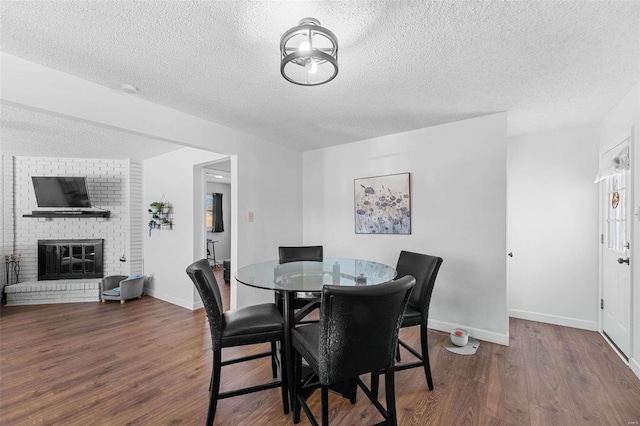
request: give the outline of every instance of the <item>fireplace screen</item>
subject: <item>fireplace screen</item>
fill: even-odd
[[[103,278],[103,239],[91,239],[89,240],[38,240],[38,280],[94,278]]]

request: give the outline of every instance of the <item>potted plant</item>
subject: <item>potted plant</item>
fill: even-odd
[[[154,213],[162,213],[163,209],[164,209],[165,203],[163,202],[155,202],[155,201],[151,203],[150,206],[149,212]]]
[[[170,204],[165,201],[154,201],[149,204],[148,214],[150,214],[149,231],[149,235],[151,236],[151,229],[165,229],[172,230],[172,223],[170,217]]]

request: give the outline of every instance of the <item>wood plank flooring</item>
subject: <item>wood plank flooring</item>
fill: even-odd
[[[210,336],[203,309],[193,312],[150,297],[125,303],[89,303],[4,307],[0,310],[0,425],[202,425],[206,419],[211,361]],[[598,333],[521,320],[510,320],[510,347],[483,342],[475,356],[459,356],[446,351],[441,344],[449,337],[431,330],[429,343],[435,389],[428,392],[422,371],[416,368],[395,374],[399,425],[637,425],[640,421],[640,382]],[[283,414],[279,390],[274,390],[222,400],[218,405],[216,425],[292,425],[292,418]],[[382,420],[361,392],[355,405],[336,395],[330,395],[330,420],[333,425],[369,425]],[[225,367],[222,373],[222,390],[271,380],[270,364],[265,358],[253,362]],[[245,353],[263,351],[265,346],[225,349],[223,355],[226,360]],[[418,327],[401,330],[401,338],[419,349]],[[320,415],[320,395],[313,395],[310,400],[312,411]],[[228,305],[228,285],[223,284],[220,268],[216,273]],[[301,425],[309,424],[303,413]],[[403,351],[403,360],[410,356]]]

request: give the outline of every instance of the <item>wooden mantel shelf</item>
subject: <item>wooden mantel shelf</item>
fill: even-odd
[[[85,210],[81,211],[32,211],[32,214],[26,214],[22,217],[51,218],[77,218],[98,217],[102,217],[109,218],[111,212],[106,210]]]

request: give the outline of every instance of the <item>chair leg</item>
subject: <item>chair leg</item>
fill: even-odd
[[[213,352],[213,364],[211,381],[210,386],[210,398],[206,426],[213,426],[216,409],[219,391],[220,383],[221,363],[222,365],[221,355],[221,351],[219,350]]]
[[[371,392],[373,396],[377,399],[378,398],[379,386],[379,376],[380,376],[379,372],[372,372],[371,375]]]
[[[430,367],[428,348],[427,326],[425,324],[421,326],[421,344],[422,350],[423,366],[428,387],[432,391],[434,387]]]
[[[349,397],[351,404],[355,404],[357,400],[357,393],[358,387],[357,383],[355,379],[350,379],[349,382],[349,390],[350,394]]]
[[[272,372],[272,376],[274,379],[277,378],[278,371],[277,366],[276,359],[277,353],[276,342],[274,341],[275,342],[271,342],[271,354]]]
[[[386,368],[385,371],[385,382],[386,402],[387,408],[386,406],[387,413],[391,422],[391,425],[396,426],[397,424],[396,406],[395,397],[394,368]]]
[[[321,388],[321,393],[322,415],[322,426],[327,426],[329,425],[329,421],[328,398],[328,386],[322,385]]]
[[[294,413],[293,420],[294,424],[298,424],[300,421],[301,404],[299,398],[301,393],[302,387],[302,380],[301,376],[302,366],[302,357],[296,350],[295,354],[294,373],[294,377],[295,389],[291,390],[294,392],[294,397],[293,399],[294,405],[293,409]]]
[[[284,342],[280,340],[280,349],[281,347],[280,356],[281,382],[281,392],[283,403],[284,414],[288,414],[290,411],[290,405],[289,401],[290,399],[288,381],[288,376],[286,368],[286,350],[284,350]],[[273,360],[276,354],[272,354],[272,358]]]

